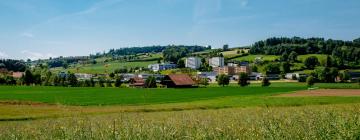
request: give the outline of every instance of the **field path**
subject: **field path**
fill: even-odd
[[[311,97],[315,96],[319,97],[317,96],[360,96],[360,89],[320,89],[316,90],[310,90],[298,91],[294,93],[290,94],[286,94],[278,95],[278,97],[306,97],[311,96]]]

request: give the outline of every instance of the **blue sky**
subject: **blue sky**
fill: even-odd
[[[178,44],[191,45],[211,45],[215,47],[220,47],[224,44],[229,44],[231,47],[249,45],[256,41],[275,36],[323,37],[328,38],[350,40],[360,37],[360,0],[354,0],[0,0],[0,58],[33,59],[61,56],[86,55],[114,48],[137,46]]]

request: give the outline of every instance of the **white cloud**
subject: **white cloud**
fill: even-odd
[[[248,0],[241,0],[241,6],[243,7],[247,7],[248,3]]]
[[[26,50],[21,51],[21,53],[26,56],[23,57],[28,58],[32,60],[43,59],[48,59],[50,57],[57,57],[57,56],[51,53],[44,53],[34,52]]]
[[[28,38],[34,38],[34,34],[29,32],[23,32],[23,34],[22,32],[20,36]]]
[[[9,55],[5,53],[0,51],[0,58],[8,58],[9,56]]]

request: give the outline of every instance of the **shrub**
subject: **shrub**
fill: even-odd
[[[225,75],[226,74],[223,74],[219,75],[217,79],[218,85],[220,85],[224,87],[225,85],[229,85],[230,80],[229,76]]]
[[[308,78],[307,76],[306,82],[308,86],[308,87],[312,87],[314,85],[315,81],[314,77],[313,76],[309,76]]]
[[[243,87],[249,85],[250,83],[249,81],[248,83],[248,78],[249,80],[248,75],[247,73],[240,73],[239,77],[238,84],[239,85]]]
[[[145,87],[148,88],[156,88],[157,87],[156,82],[156,81],[155,77],[151,76],[147,78],[145,82]]]
[[[271,84],[268,78],[265,76],[262,80],[262,86],[265,87],[272,85]]]

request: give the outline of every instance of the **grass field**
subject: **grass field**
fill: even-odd
[[[233,60],[242,61],[254,62],[255,58],[260,57],[263,59],[261,60],[268,61],[272,61],[276,59],[279,59],[280,57],[281,56],[271,55],[249,55],[247,56],[236,58]]]
[[[104,63],[91,64],[83,65],[79,65],[75,67],[67,69],[59,68],[51,69],[54,71],[68,71],[76,73],[85,73],[96,74],[94,73],[100,74],[113,72],[116,68],[117,69],[125,67],[129,68],[140,67],[146,67],[150,64],[153,64],[158,62],[156,61],[152,61],[134,62],[122,62],[112,61],[114,62]]]
[[[0,139],[355,139],[360,137],[360,96],[352,97],[280,97],[274,95],[287,94],[307,89],[305,83],[274,83],[269,87],[262,87],[258,84],[252,84],[248,87],[239,87],[235,84],[225,87],[219,87],[214,84],[207,88],[183,89],[141,89],[119,88],[74,88],[52,87],[18,87],[0,86]],[[345,88],[354,89],[360,89],[358,84],[339,83],[335,84],[322,83],[314,85],[322,89],[341,89]]]

